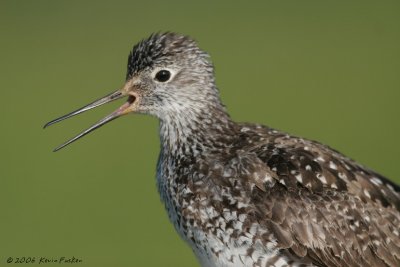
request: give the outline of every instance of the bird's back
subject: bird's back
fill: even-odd
[[[400,266],[400,195],[398,186],[376,173],[360,165],[328,147],[316,142],[291,136],[263,126],[250,124],[236,124],[235,137],[226,146],[190,157],[181,157],[179,161],[163,158],[165,164],[159,164],[159,174],[160,190],[166,203],[171,219],[180,233],[190,244],[204,266],[286,266],[298,266],[302,264],[310,266]]]

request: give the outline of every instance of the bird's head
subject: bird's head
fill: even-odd
[[[197,46],[196,42],[186,36],[173,33],[154,34],[135,45],[129,56],[128,61],[126,80],[122,88],[77,110],[67,114],[47,123],[45,127],[104,104],[125,97],[129,98],[124,104],[112,113],[75,137],[56,148],[55,152],[60,149],[107,123],[123,115],[131,113],[144,113],[158,116],[161,120],[171,117],[187,116],[191,112],[206,108],[206,103],[214,102],[219,104],[219,96],[214,84],[213,67],[208,55]]]
[[[206,100],[215,94],[213,67],[209,59],[208,54],[199,49],[195,41],[186,36],[180,35],[173,33],[165,33],[163,34],[155,34],[137,44],[129,55],[126,79],[126,83],[122,90],[123,94],[128,95],[133,102],[129,109],[135,112],[150,114],[162,118],[168,113],[181,111],[181,109],[191,104],[191,108]]]

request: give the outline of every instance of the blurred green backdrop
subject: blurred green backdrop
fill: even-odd
[[[399,182],[400,119],[400,1],[256,1],[252,2],[214,1],[191,3],[179,1],[10,1],[0,0],[0,107],[1,111],[0,152],[0,266],[8,266],[6,258],[28,256],[53,258],[74,256],[83,260],[80,266],[198,266],[190,249],[181,241],[168,220],[155,186],[155,167],[158,151],[157,119],[144,116],[128,116],[116,121],[58,153],[51,153],[53,148],[113,110],[119,103],[108,105],[45,130],[41,128],[45,122],[85,104],[121,86],[124,81],[127,56],[134,43],[156,31],[169,30],[188,34],[198,40],[201,47],[210,53],[216,66],[217,81],[224,101],[233,117],[240,121],[257,121],[302,136],[326,143],[358,161]]]

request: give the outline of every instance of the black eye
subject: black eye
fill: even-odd
[[[169,80],[171,76],[171,73],[167,70],[160,70],[160,71],[156,73],[155,78],[157,81],[161,82],[165,82]]]

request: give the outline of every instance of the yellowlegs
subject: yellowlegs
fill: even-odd
[[[157,170],[158,187],[171,221],[180,235],[192,248],[202,266],[389,266],[400,267],[400,187],[378,174],[320,143],[297,137],[260,125],[232,121],[220,99],[214,80],[213,66],[208,55],[189,37],[171,33],[153,34],[137,44],[129,55],[126,82],[123,88],[80,109],[48,123],[47,126],[108,102],[124,97],[129,98],[125,104],[87,130],[55,149],[57,150],[117,117],[133,112],[150,114],[159,118],[161,147]]]

